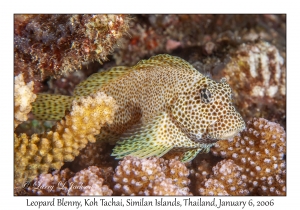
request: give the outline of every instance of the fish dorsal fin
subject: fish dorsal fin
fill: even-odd
[[[172,68],[177,68],[185,70],[193,71],[197,71],[193,66],[186,61],[180,58],[175,56],[171,56],[167,54],[161,54],[153,56],[146,60],[142,60],[138,62],[135,66],[132,67],[132,69],[139,69],[155,67],[164,67],[164,68],[168,66]]]
[[[74,90],[74,95],[77,96],[85,96],[90,94],[107,84],[115,80],[116,79],[121,77],[129,72],[130,67],[120,66],[116,67],[114,67],[109,70],[93,74],[85,80],[77,85],[75,89]]]

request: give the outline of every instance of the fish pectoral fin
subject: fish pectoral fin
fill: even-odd
[[[189,150],[185,152],[181,160],[181,162],[188,162],[196,157],[198,154],[202,149],[203,148],[198,148],[190,150]]]
[[[138,128],[135,127],[134,129],[130,130],[124,134],[125,138],[120,140],[117,144],[113,150],[112,156],[116,156],[117,160],[118,159],[122,158],[128,155],[137,157],[142,158],[146,158],[151,156],[155,156],[160,157],[164,155],[174,147],[174,135],[172,135],[168,131],[171,122],[166,113],[162,113],[151,121],[144,125],[142,125]]]
[[[171,150],[185,152],[181,162],[187,162],[191,160],[200,152],[208,152],[210,147],[214,144],[206,144],[193,141],[186,136],[172,121],[167,113],[163,112],[163,113],[156,117],[151,121],[139,127],[136,126],[124,134],[124,138],[117,142],[117,144],[113,150],[112,156],[116,156],[117,159],[119,159],[129,155],[134,156],[140,158],[146,158],[151,156],[155,156],[160,157],[162,156]]]
[[[184,162],[188,162],[194,159],[198,154],[199,153],[207,153],[211,150],[209,149],[215,144],[213,143],[211,144],[200,144],[198,148],[192,149],[185,152],[181,160],[181,162],[186,163]]]
[[[32,112],[36,118],[36,119],[43,120],[58,120],[62,119],[65,115],[65,111],[69,109],[70,109],[73,98],[74,97],[61,95],[45,94],[37,94],[37,98],[36,99],[32,104]]]

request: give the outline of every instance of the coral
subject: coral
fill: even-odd
[[[32,179],[39,174],[48,172],[49,169],[60,169],[64,162],[70,162],[78,155],[80,150],[84,148],[88,142],[95,142],[95,135],[99,134],[101,127],[107,123],[112,123],[114,114],[117,108],[115,101],[112,97],[107,96],[101,92],[96,92],[90,96],[82,97],[72,102],[72,107],[71,111],[64,119],[57,123],[53,130],[40,135],[34,134],[30,138],[25,134],[15,135],[15,185],[20,186],[24,182]]]
[[[213,168],[213,174],[209,179],[205,181],[204,186],[199,189],[200,196],[201,195],[237,195],[239,196],[244,195],[248,195],[249,193],[247,182],[246,176],[241,174],[242,168],[234,163],[234,161],[230,160],[224,160],[220,162],[214,167]]]
[[[35,80],[41,80],[51,75],[59,75],[63,73],[79,69],[83,62],[94,61],[101,62],[107,60],[107,55],[111,53],[114,47],[122,36],[128,29],[129,15],[106,15],[102,14],[98,15],[60,15],[44,14],[42,15],[15,15],[14,24],[14,49],[15,61],[14,68],[15,76],[23,72],[26,79]]]
[[[268,41],[279,46],[281,50],[285,51],[285,46],[286,42],[285,37],[285,15],[202,15],[172,14],[168,15],[160,14],[152,14],[148,15],[133,15],[133,19],[130,23],[130,29],[129,33],[131,36],[125,37],[121,48],[116,50],[113,55],[117,65],[132,65],[144,57],[149,57],[155,54],[162,53],[170,53],[170,49],[176,53],[180,53],[180,57],[185,58],[194,47],[198,48],[197,51],[204,55],[215,55],[225,50],[228,46],[231,48],[244,42],[255,41],[261,39]]]
[[[41,195],[46,196],[57,195],[66,196],[68,193],[69,187],[68,180],[75,175],[73,174],[75,173],[71,172],[68,168],[60,171],[56,170],[51,173],[45,174],[40,174],[39,176],[35,177],[33,181],[32,182],[28,182],[28,186],[25,185],[24,187],[26,190],[28,195]]]
[[[19,75],[15,77],[14,92],[14,125],[15,129],[21,122],[28,120],[27,114],[31,111],[31,103],[36,99],[36,95],[33,92],[33,85],[34,83],[32,82],[25,84],[23,77],[23,74],[19,74]]]
[[[110,181],[112,177],[111,175],[113,172],[112,167],[105,170],[101,168],[95,166],[91,166],[76,173],[76,174],[72,172],[67,168],[60,171],[56,170],[51,173],[46,174],[42,174],[38,176],[32,181],[27,183],[23,187],[26,195],[37,195],[50,196],[57,195],[55,196],[78,195],[112,195],[112,191],[106,184],[108,180]]]
[[[190,175],[189,177],[191,181],[190,189],[193,194],[196,195],[200,195],[199,192],[199,188],[203,186],[205,182],[210,177],[213,172],[213,167],[219,162],[224,159],[217,156],[214,156],[211,152],[209,153],[199,155],[192,161],[192,165],[188,168],[190,168]]]
[[[189,172],[185,166],[179,161],[174,159],[169,161],[159,158],[154,157],[146,159],[140,159],[135,157],[127,156],[120,162],[116,169],[112,180],[116,183],[114,187],[114,194],[119,195],[190,195],[189,191],[188,186],[190,182],[188,178]]]
[[[232,139],[218,141],[212,149],[213,154],[221,156],[229,160],[232,160],[231,167],[236,168],[231,171],[239,171],[240,175],[237,178],[241,177],[243,182],[247,183],[247,189],[251,195],[285,195],[285,183],[286,163],[284,157],[286,150],[286,138],[284,129],[279,124],[268,121],[262,118],[255,118],[247,122],[247,128],[237,136]],[[215,166],[218,168],[212,169],[215,171],[224,166]],[[224,180],[229,180],[229,176]]]
[[[176,184],[176,185],[182,188],[187,186],[190,184],[190,180],[188,179],[189,173],[189,171],[185,165],[183,164],[177,159],[166,160],[160,159],[161,163],[162,166],[163,164],[163,168],[162,168],[164,173],[167,178],[171,178],[174,184],[175,182]]]
[[[142,159],[127,157],[119,163],[114,173],[113,169],[117,164],[117,160],[110,156],[113,147],[103,143],[89,143],[72,162],[64,163],[62,169],[51,172],[45,161],[47,156],[41,156],[37,150],[53,156],[53,149],[46,150],[54,139],[43,138],[46,134],[28,137],[24,134],[15,137],[16,144],[15,155],[20,158],[15,160],[15,183],[20,187],[23,182],[34,179],[28,189],[15,188],[15,195],[68,195],[66,188],[70,189],[69,181],[73,183],[73,172],[77,172],[77,184],[80,176],[85,182],[84,186],[90,186],[94,183],[99,193],[105,184],[107,191],[115,195],[192,195],[282,195],[286,194],[286,180],[285,157],[285,139],[281,142],[279,136],[284,136],[286,110],[286,94],[284,89],[286,84],[286,15],[184,15],[159,15],[151,14],[149,15],[131,15],[132,19],[125,15],[15,15],[15,70],[14,75],[16,76],[23,72],[24,84],[35,93],[44,92],[57,94],[72,95],[76,85],[93,73],[119,65],[133,65],[138,61],[157,54],[166,53],[184,58],[201,73],[217,81],[225,76],[233,92],[233,103],[246,122],[254,117],[261,117],[280,124],[283,128],[277,124],[261,119],[252,119],[246,130],[233,139],[219,141],[210,153],[197,155],[194,160],[182,165],[173,160],[176,156],[183,157],[182,151],[171,151],[162,157],[168,161],[156,158]],[[41,121],[26,121],[15,128],[15,134],[26,132],[27,135],[49,131],[52,126],[48,123],[46,127]],[[111,20],[115,31],[120,35],[115,40],[112,31],[107,28],[92,30],[100,35],[99,39],[87,36],[89,24],[98,20],[107,19],[100,23],[109,26],[107,21]],[[66,183],[65,188],[51,192],[47,189],[33,189],[35,181],[45,187],[58,185],[60,179]],[[117,47],[107,63],[102,66],[97,60],[105,61],[107,56],[117,44]],[[100,46],[111,46],[98,53],[93,41],[101,42]],[[142,168],[142,164],[154,174],[157,179],[153,179]],[[171,161],[176,169],[172,177],[170,165]],[[27,112],[22,112],[22,120],[16,121],[19,123],[26,119]],[[256,136],[255,131],[266,136],[264,138]],[[261,130],[253,125],[256,123],[263,126]],[[93,164],[99,168],[85,169]],[[78,195],[85,192],[78,190],[73,190]],[[256,77],[251,76],[251,72],[258,72]],[[122,17],[122,22],[112,17]],[[96,60],[92,67],[90,60]],[[29,82],[34,81],[33,89]],[[87,177],[91,177],[92,181],[88,182]],[[82,71],[71,72],[80,68]],[[29,112],[28,119],[33,119]],[[93,57],[100,54],[104,57]],[[121,36],[125,33],[131,36]],[[268,126],[273,130],[268,132]],[[53,128],[52,133],[58,132]],[[44,170],[40,169],[44,163]],[[18,141],[24,141],[23,145]]]
[[[286,71],[283,58],[276,47],[264,41],[260,41],[256,43],[243,44],[238,47],[238,49],[233,51],[231,56],[231,60],[221,72],[221,76],[226,78],[233,91],[233,95],[235,100],[234,103],[246,121],[253,117],[261,117],[272,120],[278,120],[285,127],[286,93]]]
[[[103,173],[101,169],[95,166],[91,166],[86,169],[80,171],[80,172],[76,173],[74,177],[72,177],[69,181],[70,191],[69,189],[68,195],[103,195],[107,196],[108,195],[112,195],[113,191],[106,185],[103,185],[104,181],[103,177]]]

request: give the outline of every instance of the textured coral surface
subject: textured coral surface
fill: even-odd
[[[237,136],[232,139],[219,141],[212,150],[213,154],[221,156],[229,160],[232,160],[230,168],[234,171],[239,171],[239,176],[241,176],[241,186],[244,187],[242,182],[246,182],[246,186],[249,194],[270,195],[285,195],[286,193],[285,185],[286,169],[285,152],[286,154],[286,135],[284,129],[279,124],[260,118],[255,118],[247,122],[247,129]],[[241,195],[246,192],[240,187]],[[216,166],[216,170],[221,167]],[[228,177],[224,181],[228,182]]]
[[[14,69],[15,81],[15,128],[15,171],[15,195],[242,195],[286,195],[286,132],[286,15],[188,15],[184,14],[158,15],[102,15],[15,15],[14,29],[14,46],[15,58]],[[167,154],[160,158],[153,157],[142,159],[132,157],[116,160],[111,155],[113,146],[108,141],[94,143],[94,134],[99,132],[99,128],[89,129],[93,122],[82,117],[93,114],[92,109],[80,111],[85,113],[80,117],[76,117],[75,124],[81,127],[79,135],[67,121],[72,118],[71,113],[66,112],[66,116],[61,122],[45,122],[36,120],[29,112],[31,108],[30,104],[35,98],[33,93],[43,92],[68,95],[72,95],[76,85],[92,74],[115,66],[134,65],[139,61],[161,53],[165,53],[183,58],[203,74],[217,81],[224,76],[232,89],[233,103],[246,122],[246,129],[234,138],[218,141],[209,154],[199,154],[193,161],[183,164],[179,161],[182,155],[175,152]],[[74,135],[79,136],[80,144],[73,139]],[[71,185],[79,187],[73,189]]]
[[[24,182],[30,180],[40,173],[44,173],[51,169],[60,169],[64,162],[70,162],[78,155],[80,150],[86,146],[88,142],[95,142],[95,135],[99,134],[101,127],[106,123],[111,123],[117,107],[113,98],[107,96],[101,92],[98,92],[90,96],[84,97],[72,102],[72,109],[69,115],[66,115],[64,119],[57,123],[53,130],[40,135],[34,134],[30,137],[23,133],[18,136],[15,133],[15,141],[14,145],[15,151],[15,184],[18,188]]]
[[[27,114],[30,112],[31,108],[31,103],[36,99],[36,95],[33,92],[33,82],[32,82],[25,84],[23,76],[23,74],[21,74],[16,77],[15,76],[14,95],[14,104],[15,102],[14,109],[14,125],[15,129],[21,122],[28,120]]]
[[[278,120],[281,124],[285,124],[286,97],[286,72],[284,60],[275,46],[261,40],[260,42],[248,44],[241,44],[236,51],[232,52],[232,59],[221,72],[221,76],[225,77],[232,88],[235,100],[235,104],[239,109],[245,120],[255,117],[263,117],[270,120]]]
[[[173,159],[169,161],[161,158],[156,158],[140,159],[133,157],[128,156],[123,159],[116,168],[113,180],[116,183],[114,187],[115,193],[117,195],[190,195],[188,186],[190,182],[188,178],[189,172],[188,170],[180,161]]]
[[[40,80],[51,75],[57,75],[81,68],[82,63],[95,60],[100,62],[107,60],[107,55],[111,53],[118,40],[128,28],[128,19],[127,15],[52,15],[45,14],[41,15],[15,15],[14,26],[14,34],[15,76],[22,72],[25,74],[26,80],[29,76],[31,79]]]

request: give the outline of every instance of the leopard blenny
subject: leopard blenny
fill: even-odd
[[[167,55],[156,55],[147,60],[143,60],[132,67],[115,67],[107,71],[94,74],[78,85],[74,91],[74,96],[62,96],[46,94],[40,94],[33,106],[33,113],[41,120],[57,120],[65,116],[65,109],[69,109],[72,100],[77,97],[88,95],[97,91],[102,91],[116,100],[119,107],[115,115],[113,124],[107,126],[102,129],[98,139],[105,138],[109,140],[118,139],[111,155],[121,158],[128,155],[144,158],[152,156],[160,157],[170,151],[184,152],[182,162],[190,161],[200,152],[208,152],[215,142],[221,139],[231,138],[245,128],[244,121],[233,105],[231,98],[231,89],[224,79],[218,83],[198,72],[194,67],[179,57]]]

